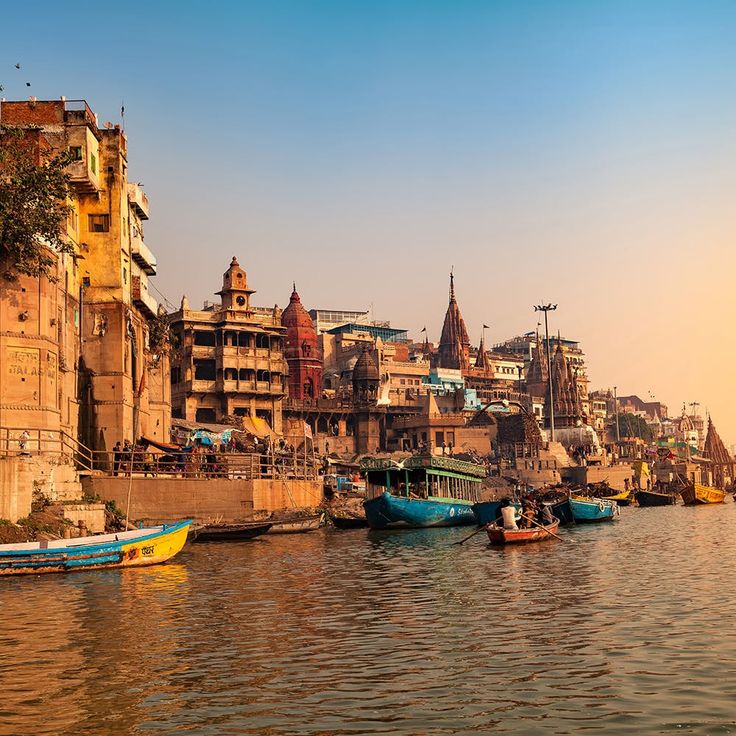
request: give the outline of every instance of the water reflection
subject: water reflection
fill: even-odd
[[[728,569],[736,560],[736,505],[715,508],[626,509],[621,523],[563,531],[564,540],[518,549],[491,548],[480,535],[461,546],[451,544],[469,534],[468,528],[401,532],[348,531],[276,537],[229,545],[205,544],[187,548],[173,564],[153,568],[0,581],[4,621],[0,636],[0,676],[4,696],[0,711],[0,734],[169,734],[180,731],[203,734],[394,734],[640,732],[726,733],[734,730],[733,699],[736,694],[736,646],[730,625],[736,606]]]

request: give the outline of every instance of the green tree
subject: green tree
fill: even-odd
[[[68,214],[69,177],[65,167],[71,162],[67,153],[55,154],[43,151],[43,141],[36,131],[0,126],[0,276],[14,281],[20,274],[52,278],[56,253],[72,252],[73,246],[65,237],[63,227]]]
[[[619,414],[619,428],[621,437],[638,437],[650,443],[654,438],[653,432],[643,417],[630,413]]]

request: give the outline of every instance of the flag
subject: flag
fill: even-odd
[[[490,329],[490,326],[486,324],[483,324],[483,329]]]
[[[312,438],[312,432],[311,427],[307,422],[303,422],[303,427],[304,437],[307,438]]]
[[[427,331],[426,325],[425,327],[423,327],[421,331],[422,333],[426,333]]]

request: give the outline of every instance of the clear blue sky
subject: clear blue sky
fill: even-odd
[[[145,238],[160,260],[158,287],[176,305],[184,292],[195,305],[215,292],[231,255],[240,257],[261,305],[285,304],[294,278],[307,307],[366,308],[417,334],[424,324],[436,340],[445,308],[448,270],[455,265],[459,302],[475,342],[485,321],[494,341],[535,327],[531,305],[544,298],[561,304],[552,322],[586,349],[593,387],[618,384],[620,393],[654,394],[675,409],[684,399],[708,406],[727,439],[736,442],[736,399],[730,379],[736,299],[733,295],[736,170],[736,2],[306,2],[102,4],[45,2],[4,4],[0,77],[6,98],[86,98],[102,120],[118,121],[124,99],[131,176],[144,183],[153,207]]]

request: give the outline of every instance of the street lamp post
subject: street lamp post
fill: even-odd
[[[620,443],[620,433],[619,418],[617,396],[617,388],[618,387],[614,386],[614,405],[616,428],[616,438],[617,444]]]
[[[548,304],[544,305],[534,305],[534,311],[543,311],[545,326],[545,338],[547,358],[549,391],[550,413],[550,437],[551,441],[555,442],[554,406],[553,382],[551,368],[551,358],[549,346],[548,312],[557,310],[557,304]]]

